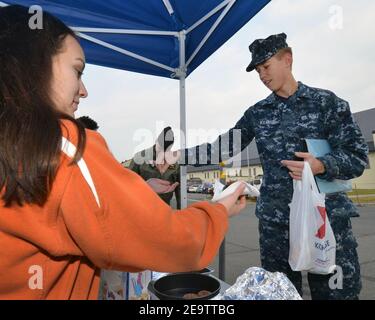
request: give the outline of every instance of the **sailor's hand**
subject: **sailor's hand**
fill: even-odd
[[[296,180],[301,180],[302,176],[302,173],[304,165],[304,161],[308,161],[310,165],[313,174],[316,175],[321,174],[325,172],[325,168],[322,162],[314,157],[311,153],[301,152],[297,152],[295,153],[296,157],[303,159],[303,161],[283,160],[281,161],[282,165],[286,166],[290,172],[289,173],[292,178]]]

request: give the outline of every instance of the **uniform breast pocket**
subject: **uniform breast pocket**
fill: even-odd
[[[324,133],[323,120],[320,114],[319,113],[311,112],[306,112],[308,113],[303,113],[299,115],[299,116],[296,120],[296,128],[299,135],[299,136],[309,138],[321,138]]]
[[[259,127],[256,136],[256,141],[258,149],[260,153],[266,152],[277,153],[283,150],[284,140],[282,132],[279,125],[264,125]]]
[[[258,137],[264,137],[266,138],[274,135],[277,134],[277,133],[280,128],[280,121],[264,120],[257,124],[256,131]]]

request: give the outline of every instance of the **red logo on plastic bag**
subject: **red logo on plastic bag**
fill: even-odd
[[[315,236],[319,238],[319,239],[323,239],[325,237],[326,227],[326,209],[325,207],[317,206],[317,208],[323,220],[323,224],[318,230],[317,234]]]

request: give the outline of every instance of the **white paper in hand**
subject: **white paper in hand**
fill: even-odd
[[[257,188],[243,181],[237,181],[229,186],[225,189],[224,188],[225,186],[217,180],[216,179],[214,186],[214,194],[212,200],[214,202],[216,202],[233,193],[239,186],[241,182],[245,183],[246,186],[244,191],[242,195],[249,195],[254,197],[258,197],[260,194]]]

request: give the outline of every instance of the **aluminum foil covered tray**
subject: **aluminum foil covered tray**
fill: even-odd
[[[226,290],[223,294],[216,297],[215,300],[290,300],[302,300],[302,299],[297,290],[285,274],[278,272],[270,272],[258,267],[251,267],[246,270],[245,273],[238,277],[235,284]]]

